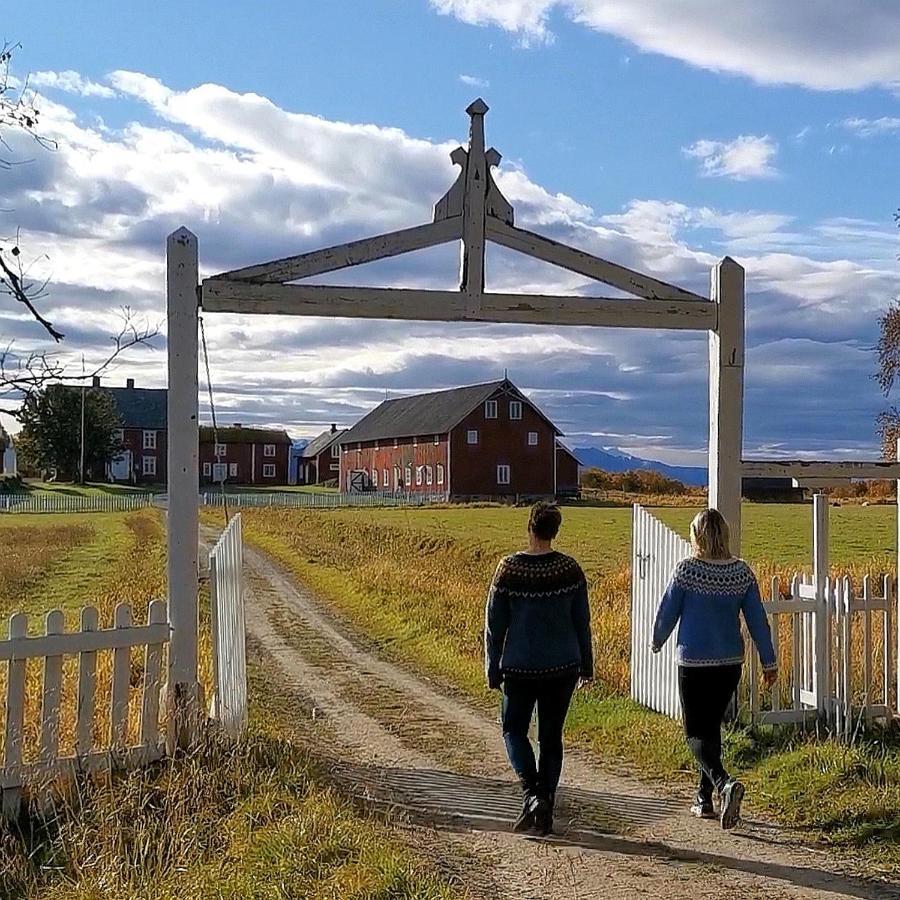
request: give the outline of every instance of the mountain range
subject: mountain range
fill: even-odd
[[[621,472],[638,469],[652,470],[691,486],[707,486],[708,475],[706,467],[675,466],[652,460],[648,460],[625,453],[615,448],[582,447],[572,450],[581,465],[587,468],[597,468],[609,472]]]

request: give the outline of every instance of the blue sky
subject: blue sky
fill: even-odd
[[[110,310],[124,302],[157,320],[163,314],[161,239],[182,222],[198,232],[206,273],[423,221],[454,176],[446,152],[466,137],[465,105],[478,94],[489,102],[488,139],[505,156],[499,180],[523,225],[695,289],[704,290],[709,264],[729,252],[748,270],[747,453],[860,456],[876,452],[871,421],[882,400],[870,379],[876,315],[898,293],[897,152],[900,135],[900,7],[872,0],[855,4],[852,16],[835,0],[793,6],[766,0],[712,4],[698,0],[412,0],[266,4],[197,2],[162,15],[157,4],[70,4],[34,0],[5,20],[5,37],[23,43],[13,74],[30,76],[60,149],[50,155],[14,143],[27,164],[0,176],[2,231],[18,225],[54,285],[46,306],[69,334],[68,353],[98,355],[111,326]],[[676,462],[701,461],[706,439],[706,352],[702,337],[652,333],[220,318],[208,322],[221,406],[238,420],[279,423],[307,436],[334,420],[347,424],[388,393],[435,388],[495,377],[505,367],[578,444],[601,443]],[[354,273],[354,281],[450,286],[455,276],[455,252],[435,251]],[[497,253],[489,259],[489,284],[512,290],[582,291],[583,281]],[[164,354],[131,354],[111,378],[163,384]],[[11,310],[0,310],[0,333],[26,350],[41,338]]]

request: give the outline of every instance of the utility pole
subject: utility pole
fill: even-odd
[[[81,424],[80,457],[79,480],[82,485],[85,483],[85,397],[86,389],[83,377],[82,379],[81,402]],[[82,362],[83,376],[85,371],[84,356]]]

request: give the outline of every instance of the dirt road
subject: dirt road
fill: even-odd
[[[326,730],[335,753],[334,776],[347,791],[402,814],[418,829],[414,838],[436,855],[441,866],[467,887],[473,897],[492,898],[663,898],[669,900],[712,898],[823,898],[900,898],[898,887],[838,873],[828,854],[799,846],[795,834],[763,823],[748,820],[735,832],[723,833],[715,822],[697,822],[686,813],[688,796],[665,795],[636,781],[609,774],[575,752],[566,757],[559,836],[546,840],[524,838],[507,831],[521,800],[510,775],[497,722],[444,693],[429,682],[375,655],[292,577],[261,553],[245,546],[248,632],[282,686],[298,695],[298,708]]]

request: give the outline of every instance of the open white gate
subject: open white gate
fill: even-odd
[[[652,653],[651,642],[654,619],[661,599],[677,563],[691,554],[690,544],[636,503],[633,510],[632,544],[631,697],[643,705],[677,719],[681,719],[675,641],[671,640],[656,654]]]

